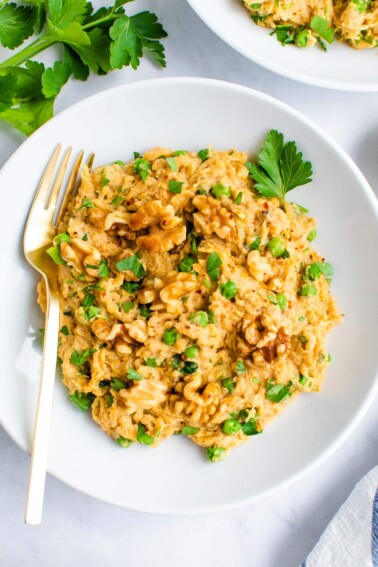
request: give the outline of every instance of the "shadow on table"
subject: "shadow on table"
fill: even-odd
[[[378,123],[371,130],[367,132],[358,149],[356,155],[356,162],[371,185],[374,192],[378,196]]]

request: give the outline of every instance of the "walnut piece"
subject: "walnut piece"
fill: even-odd
[[[163,206],[160,200],[155,200],[146,203],[134,214],[130,217],[130,228],[134,231],[150,228],[150,233],[147,235],[139,236],[136,241],[139,248],[152,252],[166,252],[185,241],[186,235],[186,228],[183,223],[183,219],[175,215],[175,208],[171,205]]]
[[[214,233],[220,238],[229,241],[236,239],[236,225],[232,215],[221,203],[221,202],[211,197],[203,195],[199,195],[193,198],[193,205],[199,210],[193,214],[194,223],[197,231],[207,235]]]

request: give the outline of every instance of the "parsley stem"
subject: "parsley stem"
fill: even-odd
[[[124,14],[116,14],[112,13],[112,14],[89,23],[82,26],[82,29],[85,30],[92,29],[90,28],[96,27],[101,24],[106,22],[118,19],[119,17],[123,15]]]
[[[8,67],[13,66],[19,66],[35,56],[49,47],[53,44],[59,40],[51,39],[46,35],[38,38],[26,47],[15,54],[6,60],[0,63],[0,68]]]

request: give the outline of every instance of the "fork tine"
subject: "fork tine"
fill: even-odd
[[[91,153],[87,162],[87,167],[88,167],[90,171],[92,167],[94,161],[95,155],[94,153]]]
[[[62,146],[60,142],[56,147],[49,161],[43,174],[36,192],[30,212],[30,214],[36,202],[40,202],[41,206],[44,206],[46,199],[47,194],[49,189],[55,168]]]
[[[46,208],[53,211],[55,208],[57,200],[67,168],[68,162],[72,151],[72,147],[69,147],[64,155],[63,159],[55,178],[55,181],[47,202]]]
[[[70,177],[68,181],[66,190],[60,208],[54,227],[58,226],[64,217],[65,216],[70,198],[74,191],[82,160],[83,159],[84,151],[82,150],[79,154],[73,167]]]

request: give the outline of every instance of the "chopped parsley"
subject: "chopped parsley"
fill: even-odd
[[[235,366],[235,370],[238,375],[242,374],[242,373],[246,372],[246,368],[245,364],[241,361],[237,361],[237,362]]]
[[[80,210],[84,208],[95,208],[95,206],[93,202],[89,199],[88,198],[84,198],[82,201],[82,205],[77,209]]]
[[[135,303],[130,301],[125,301],[127,302],[122,303],[122,308],[125,313],[127,313],[135,307]]]
[[[261,237],[257,236],[252,242],[249,246],[250,250],[257,250],[259,247],[261,243]]]
[[[136,174],[139,174],[140,178],[144,181],[146,180],[149,174],[150,170],[150,165],[148,161],[144,159],[138,159],[134,162],[133,169]]]
[[[242,424],[242,430],[245,435],[250,436],[262,433],[262,432],[263,431],[258,429],[258,424],[257,420],[254,418],[247,421]]]
[[[202,161],[203,162],[210,158],[210,153],[209,149],[203,149],[199,151],[197,155]]]
[[[101,261],[98,267],[98,276],[102,279],[103,279],[109,276],[110,272],[110,271],[105,260],[101,260]]]
[[[139,313],[141,317],[148,319],[151,317],[153,312],[151,310],[147,305],[139,305],[138,308]]]
[[[299,383],[302,385],[305,385],[308,380],[308,378],[306,376],[302,375],[300,375]]]
[[[63,265],[66,263],[63,259],[60,252],[60,247],[56,246],[54,246],[47,249],[46,252],[51,258],[53,260],[55,264],[59,265]]]
[[[181,431],[182,434],[185,435],[189,436],[194,435],[198,432],[200,428],[193,427],[189,426],[184,426]]]
[[[232,393],[236,386],[235,382],[230,378],[226,378],[221,381],[222,386],[230,393]]]
[[[118,391],[122,389],[124,389],[128,387],[126,383],[122,380],[117,378],[113,378],[110,383],[110,387],[115,390]]]
[[[138,282],[124,282],[121,287],[123,289],[129,293],[131,294],[138,290],[141,284]]]
[[[220,276],[220,266],[222,265],[222,261],[220,257],[217,252],[211,252],[209,256],[208,257],[206,266],[207,272],[210,278],[214,282],[218,280]]]
[[[156,359],[157,358],[148,358],[145,360],[145,364],[150,367],[154,368],[158,367],[158,365]]]
[[[352,2],[355,6],[358,13],[361,13],[366,12],[366,11],[371,4],[371,0],[351,0]]]
[[[211,194],[217,199],[221,199],[224,197],[230,198],[232,194],[231,189],[231,188],[225,186],[221,184],[216,184],[211,190]]]
[[[127,258],[121,260],[116,263],[116,267],[118,271],[124,271],[131,270],[139,280],[147,275],[147,273],[143,265],[136,254],[135,254]]]
[[[236,205],[240,205],[242,202],[243,193],[241,192],[240,191],[234,200],[234,202]]]
[[[82,302],[82,306],[85,308],[90,306],[94,304],[96,300],[96,296],[91,293],[87,293],[84,298]]]
[[[192,256],[187,255],[181,261],[178,266],[178,269],[180,272],[195,273],[193,269],[193,265],[198,261]]]
[[[335,31],[330,25],[330,22],[326,19],[315,14],[311,20],[310,24],[310,28],[321,37],[329,43],[332,43],[334,39]]]
[[[180,370],[180,372],[187,374],[191,374],[197,371],[198,367],[198,364],[194,362],[190,361],[184,361],[183,365],[181,365]]]
[[[227,282],[220,284],[220,291],[223,297],[230,300],[234,298],[238,292],[238,288],[235,282],[229,280]]]
[[[182,186],[184,182],[172,180],[169,180],[168,184],[169,192],[177,194],[181,194],[182,192]]]
[[[129,380],[138,381],[142,380],[143,378],[143,376],[134,369],[130,368],[127,371],[127,377]]]
[[[120,193],[116,193],[118,194],[113,198],[112,203],[116,208],[121,202],[122,202],[123,198],[121,194]]]
[[[168,165],[172,172],[177,172],[178,168],[177,163],[177,159],[176,161],[175,157],[167,157],[165,158],[168,164]]]
[[[139,423],[138,425],[137,436],[137,441],[142,444],[148,445],[152,445],[154,443],[154,439],[151,435],[147,434],[146,433],[146,428],[143,424]]]
[[[79,410],[84,411],[88,410],[92,404],[95,398],[95,396],[91,393],[85,393],[77,391],[73,392],[75,393],[69,395],[69,398],[71,401]]]
[[[87,349],[83,350],[77,350],[72,352],[70,358],[70,362],[76,366],[80,366],[84,364],[89,359],[92,354],[96,352],[96,349]]]
[[[290,386],[286,386],[283,384],[277,384],[269,381],[266,385],[266,398],[271,401],[277,403],[285,400],[291,396]]]

